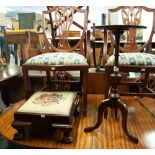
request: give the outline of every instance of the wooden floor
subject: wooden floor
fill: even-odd
[[[100,148],[104,149],[119,148],[130,148],[134,149],[139,148],[145,148],[142,136],[146,132],[153,130],[155,130],[155,117],[151,116],[150,112],[149,112],[139,103],[140,99],[133,97],[120,97],[129,107],[134,107],[136,112],[132,115],[129,115],[128,120],[128,128],[130,132],[136,136],[139,140],[139,144],[134,144],[130,141],[128,139],[125,135],[122,130],[121,123],[121,116],[119,112],[119,120],[115,121],[112,110],[109,111],[108,119],[104,121],[99,128],[94,131],[89,133],[85,133],[84,130],[85,127],[91,126],[95,124],[97,113],[97,109],[100,102],[102,101],[103,97],[102,95],[88,95],[88,112],[87,117],[83,118],[76,117],[75,126],[72,133],[74,140],[71,144],[63,144],[60,142],[61,134],[59,131],[55,131],[53,135],[47,136],[48,134],[44,133],[38,137],[28,140],[17,141],[13,141],[13,142],[26,145],[35,147],[48,148],[65,148],[92,149],[96,149]],[[11,123],[13,120],[13,114],[18,107],[23,103],[23,100],[8,110],[0,115],[0,133],[6,137],[7,139],[12,140],[14,133],[17,131],[11,127]],[[151,112],[155,114],[155,100],[148,98],[144,98],[140,100]]]

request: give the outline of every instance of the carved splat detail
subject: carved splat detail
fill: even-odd
[[[70,45],[68,39],[68,33],[72,24],[73,24],[73,20],[74,12],[73,8],[67,7],[63,7],[62,5],[61,9],[55,10],[54,18],[57,26],[58,26],[57,31],[58,29],[57,34],[60,38],[60,40],[58,44],[58,47],[61,49],[66,49],[70,48]]]
[[[77,78],[72,76],[70,73],[63,71],[57,71],[52,77],[52,89],[56,91],[70,91],[71,87],[71,83],[73,84],[74,82],[78,82],[78,79]]]
[[[122,15],[123,24],[128,25],[139,25],[141,22],[141,17],[142,9],[138,7],[134,7],[130,6],[128,7],[124,7],[126,8],[121,9]],[[138,49],[138,47],[136,43],[136,29],[129,29],[129,31],[127,31],[126,39],[127,43],[125,44],[124,48],[129,49],[134,50]]]
[[[61,52],[76,52],[86,56],[86,52],[88,47],[90,46],[86,46],[86,43],[89,39],[89,31],[87,34],[88,17],[89,7],[79,6],[78,7],[74,6],[48,6],[48,10],[47,11],[43,11],[42,22],[43,31],[46,38],[45,41],[44,52],[48,51]],[[46,26],[46,22],[48,19],[48,23],[51,27],[47,32]],[[76,35],[74,37],[73,33],[74,34]]]

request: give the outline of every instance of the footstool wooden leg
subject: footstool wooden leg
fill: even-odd
[[[33,123],[29,122],[17,121],[15,121],[12,123],[13,129],[14,127],[17,131],[18,132],[14,135],[14,139],[16,140],[25,139],[29,139],[30,138],[31,130],[31,124]]]

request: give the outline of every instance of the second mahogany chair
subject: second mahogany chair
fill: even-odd
[[[140,90],[139,88],[140,95],[151,95],[143,92],[146,92],[146,90],[150,92],[150,91],[153,92],[147,87],[148,85],[148,81],[151,74],[152,73],[154,73],[155,65],[155,55],[153,54],[152,47],[152,41],[154,33],[155,21],[154,22],[155,13],[155,9],[151,9],[143,6],[135,6],[137,7],[131,6],[122,6],[113,9],[109,9],[109,21],[111,18],[110,13],[111,15],[114,11],[115,12],[121,11],[122,15],[121,14],[122,19],[122,23],[126,25],[140,25],[144,24],[145,27],[145,21],[143,24],[141,21],[142,16],[144,12],[150,16],[152,20],[151,19],[152,27],[150,28],[150,32],[148,32],[148,37],[146,43],[145,41],[141,41],[137,42],[137,33],[138,33],[136,29],[131,29],[127,32],[126,36],[127,42],[123,42],[121,41],[122,46],[120,46],[119,64],[119,68],[120,72],[126,73],[133,72],[140,73],[134,75],[139,75],[139,78],[134,79],[134,81],[128,80],[131,85],[135,84],[139,86]],[[110,31],[108,33],[110,36],[111,43],[111,47],[109,49],[105,49],[106,51],[107,62],[105,65],[105,67],[107,75],[112,71],[113,67],[114,58],[113,54],[114,52],[115,40]],[[125,84],[129,84],[124,81],[120,84]],[[106,96],[108,93],[108,89],[106,89]],[[138,93],[133,93],[133,95],[138,95]]]
[[[124,79],[123,77],[120,82],[119,80],[119,85],[124,85],[129,88],[126,93],[125,91],[121,92],[119,90],[120,95],[129,95],[145,97],[144,96],[154,97],[155,94],[153,86],[153,78],[154,80],[153,75],[155,72],[155,56],[152,49],[152,42],[154,33],[155,23],[155,9],[148,8],[144,6],[121,6],[113,9],[109,9],[109,20],[109,24],[113,24],[110,20],[112,18],[111,14],[115,12],[120,12],[121,16],[120,15],[120,19],[122,19],[122,23],[120,24],[129,25],[135,25],[151,26],[149,31],[145,32],[147,31],[141,30],[148,34],[147,37],[146,41],[141,41],[137,42],[138,39],[139,39],[140,35],[137,29],[129,29],[126,34],[125,37],[126,42],[121,41],[121,44],[119,48],[120,52],[119,57],[119,72],[126,75]],[[114,61],[114,57],[113,52],[114,54],[115,39],[110,31],[108,33],[110,37],[109,37],[111,41],[111,47],[109,48],[105,46],[105,50],[107,61],[105,64],[106,82],[105,93],[106,91],[105,97],[107,98],[109,94],[110,90],[110,84],[109,77],[110,73],[112,73],[114,66],[113,67]],[[142,17],[144,14],[151,20],[149,25],[146,22],[142,21]],[[134,77],[130,78],[130,73],[133,73]],[[138,38],[137,36],[137,34],[139,34]],[[146,30],[150,28],[148,26],[148,28]]]

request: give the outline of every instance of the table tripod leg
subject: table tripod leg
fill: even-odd
[[[121,110],[122,116],[122,126],[123,130],[129,139],[130,140],[135,143],[138,143],[138,139],[134,136],[130,134],[127,128],[127,117],[128,111],[126,105],[127,104],[125,104],[121,101],[119,99],[117,105],[120,110]]]
[[[108,113],[108,109],[107,107],[104,111],[104,118],[107,119]]]
[[[114,111],[115,119],[118,120],[118,110],[117,106],[114,106]]]
[[[99,127],[102,121],[104,110],[107,110],[107,107],[110,107],[111,103],[110,105],[110,99],[107,99],[103,101],[100,105],[98,109],[98,116],[96,124],[94,126],[85,128],[84,131],[85,132],[90,132],[94,130]]]

